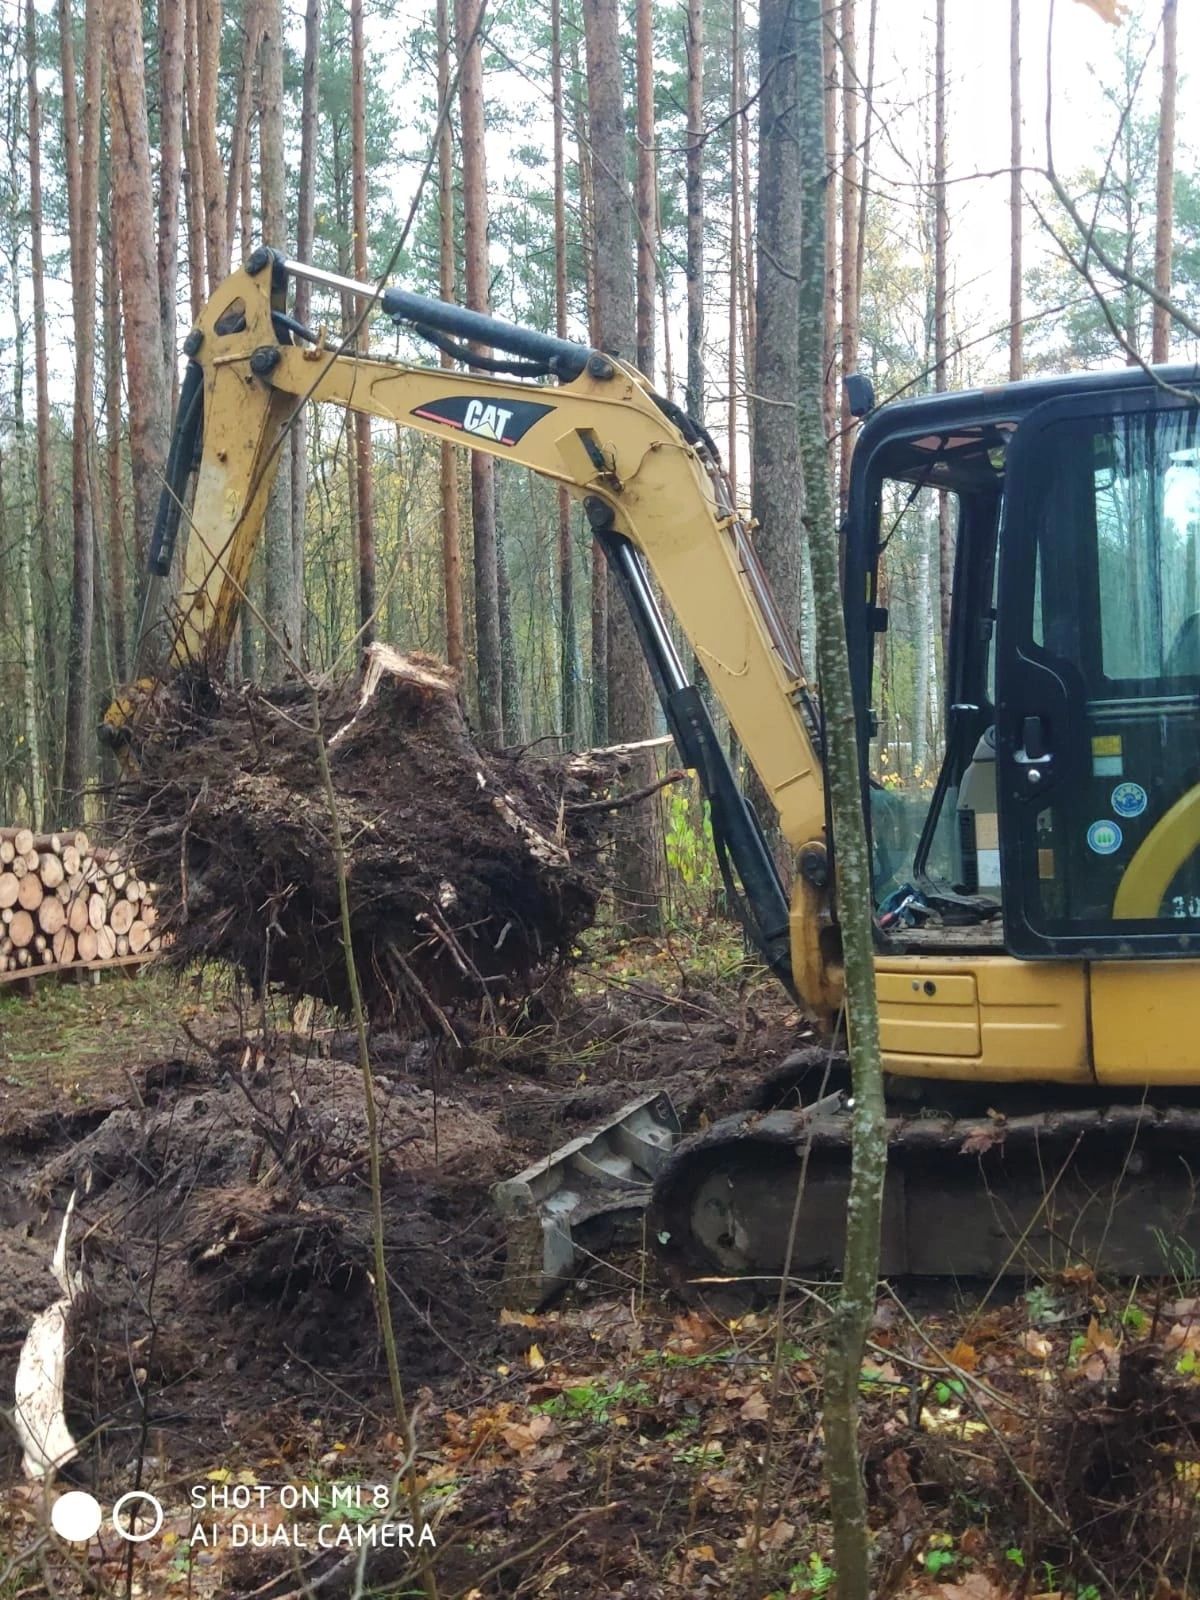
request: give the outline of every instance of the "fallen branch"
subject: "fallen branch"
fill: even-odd
[[[563,807],[565,812],[576,816],[587,813],[611,812],[627,808],[646,800],[664,788],[686,778],[688,774],[684,769],[675,769],[656,781],[616,798],[567,804]]]

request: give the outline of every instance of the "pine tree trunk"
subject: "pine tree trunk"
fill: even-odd
[[[868,61],[863,103],[862,154],[859,179],[859,209],[857,229],[857,255],[855,271],[856,303],[861,319],[861,301],[864,276],[865,250],[868,220],[870,182],[872,173],[871,162],[874,115],[874,99],[878,10],[879,0],[870,0],[868,30]]]
[[[632,207],[625,167],[625,122],[618,0],[583,0],[591,136],[594,161],[597,327],[599,348],[628,360],[636,348],[636,309],[634,259],[630,226]],[[608,737],[621,743],[646,739],[654,731],[650,680],[627,607],[610,586],[608,598]],[[630,812],[616,851],[614,882],[618,916],[636,931],[653,931],[659,920],[659,857],[651,810]],[[638,788],[653,779],[653,758],[644,758],[632,771],[631,784]]]
[[[363,0],[350,0],[351,36],[351,174],[355,277],[364,283],[369,279],[367,210],[368,182],[366,159],[365,110],[366,83]],[[374,639],[376,600],[376,552],[371,422],[365,414],[355,414],[354,423],[358,513],[359,614],[362,645],[369,644]],[[356,346],[364,354],[369,348],[368,324],[364,322],[357,335]]]
[[[578,648],[571,527],[571,500],[567,489],[560,487],[557,493],[557,554],[560,626],[559,674],[561,730],[568,748],[577,742],[579,731],[579,685],[577,679],[577,658]],[[557,336],[565,339],[568,329],[568,295],[562,48],[562,0],[551,0],[551,56],[554,162],[555,311]]]
[[[1159,295],[1170,296],[1172,281],[1172,250],[1174,211],[1175,128],[1178,67],[1177,62],[1177,0],[1163,0],[1163,56],[1157,167],[1154,283]],[[1152,361],[1163,362],[1169,360],[1170,316],[1166,307],[1156,303],[1153,308],[1152,327]]]
[[[121,493],[121,393],[120,372],[121,352],[119,295],[110,184],[106,186],[105,200],[102,210],[102,270],[101,293],[104,357],[105,495],[105,515],[108,550],[110,631],[114,670],[117,682],[124,685],[129,679],[127,568]]]
[[[466,301],[469,308],[486,312],[490,307],[487,234],[488,211],[486,178],[482,51],[477,32],[481,14],[480,0],[455,0],[458,49],[463,62],[460,78],[460,101]],[[474,554],[474,585],[478,700],[481,738],[485,744],[499,744],[503,733],[503,679],[499,608],[499,582],[495,516],[494,475],[491,458],[477,452],[471,455],[471,493]]]
[[[157,256],[163,355],[168,372],[174,373],[176,364],[179,213],[182,162],[184,46],[184,0],[159,0],[158,14],[159,48],[158,75],[160,134]]]
[[[183,178],[187,239],[190,308],[193,323],[198,319],[205,299],[203,162],[199,134],[199,96],[198,11],[201,0],[184,0],[184,84],[183,93],[185,168]]]
[[[248,0],[244,17],[245,36],[242,47],[241,68],[233,121],[229,139],[230,153],[229,169],[225,189],[225,236],[230,242],[230,257],[233,257],[232,241],[238,237],[241,206],[246,177],[250,163],[250,133],[254,96],[255,69],[259,66],[262,44],[262,30],[266,22],[266,10],[269,0]]]
[[[465,683],[467,662],[463,602],[457,447],[444,441],[440,447],[440,481],[442,564],[446,646],[446,660]],[[439,293],[444,300],[452,302],[456,297],[453,128],[447,104],[450,92],[452,57],[451,21],[448,0],[437,0],[438,94],[439,108],[446,108],[438,140],[438,175],[440,214],[439,255]],[[555,125],[561,135],[561,103],[556,95],[554,107]],[[440,364],[447,369],[454,367],[453,358],[443,353]]]
[[[656,189],[653,0],[637,0],[636,23],[637,182],[636,188],[637,234],[637,309],[636,364],[653,382],[655,354],[655,243]]]
[[[870,1600],[870,1533],[857,1445],[857,1398],[861,1362],[875,1299],[886,1152],[883,1091],[874,972],[870,869],[863,815],[856,729],[839,582],[839,550],[824,441],[821,315],[825,292],[824,183],[826,178],[820,0],[799,0],[802,21],[798,94],[802,175],[801,197],[804,257],[800,288],[799,446],[805,479],[805,518],[811,555],[817,627],[817,655],[824,717],[826,769],[835,854],[837,911],[842,935],[854,1088],[852,1177],[848,1201],[845,1265],[825,1368],[823,1423],[839,1600]]]
[[[45,536],[50,504],[50,408],[46,324],[41,163],[41,100],[37,75],[37,27],[34,0],[25,0],[25,35],[30,187],[30,269],[33,301],[35,362],[36,473],[36,532],[39,539]]]
[[[320,0],[305,0],[305,42],[302,73],[301,104],[301,145],[298,183],[297,257],[303,263],[312,261],[315,231],[316,164],[318,131],[321,10]],[[300,406],[292,426],[291,526],[293,553],[293,586],[302,625],[304,613],[308,467],[308,407]],[[310,314],[310,284],[297,279],[294,309],[297,319],[307,326]]]
[[[741,225],[740,208],[740,167],[738,145],[738,80],[740,73],[741,38],[740,0],[733,0],[731,11],[730,40],[729,141],[730,190],[729,201],[729,252],[727,350],[727,424],[726,469],[733,501],[737,505],[737,446],[738,398],[737,369],[739,334],[739,309]]]
[[[841,19],[842,94],[841,249],[841,370],[844,378],[854,372],[857,366],[858,334],[857,234],[859,217],[858,171],[858,96],[855,0],[842,0]],[[854,423],[843,385],[839,449],[839,507],[844,512],[848,498]]]
[[[203,211],[209,293],[213,290],[227,273],[229,262],[229,243],[225,232],[224,175],[218,144],[218,101],[222,7],[221,0],[197,0],[198,106],[198,137],[201,159]]]
[[[268,683],[277,682],[287,671],[289,660],[298,661],[301,647],[301,607],[297,590],[291,523],[291,474],[292,440],[289,434],[279,452],[277,474],[270,493],[264,526],[263,557],[265,618],[263,676]],[[261,209],[263,240],[276,250],[288,251],[287,176],[284,149],[283,72],[283,11],[281,0],[258,0],[259,82],[258,111]]]
[[[91,664],[95,610],[95,552],[94,499],[91,473],[94,439],[94,383],[98,178],[101,108],[101,0],[88,0],[85,10],[82,116],[75,107],[78,143],[68,155],[68,170],[74,169],[74,181],[67,186],[77,205],[71,224],[72,303],[75,368],[72,463],[73,548],[71,626],[68,659],[66,716],[61,807],[81,820],[92,741]],[[144,78],[141,117],[144,163],[146,222],[152,248],[145,270],[155,348],[161,369],[161,329],[156,290],[149,149],[145,135]],[[69,43],[63,43],[64,102],[75,97],[74,62],[68,59]],[[108,24],[110,37],[121,28],[121,3],[116,0]],[[110,87],[116,94],[117,58],[109,56]],[[140,10],[137,16],[137,51],[141,53]],[[114,206],[121,199],[114,175]],[[159,399],[160,418],[166,403]]]
[[[756,341],[751,409],[752,465],[752,512],[757,525],[756,544],[783,619],[793,637],[800,633],[803,477],[797,450],[795,404],[799,389],[799,286],[801,269],[800,172],[796,95],[797,83],[798,15],[796,0],[761,0],[759,11],[759,153],[757,199]],[[747,789],[769,834],[777,859],[790,879],[792,860],[773,821],[775,814],[768,795],[751,768]]]
[[[704,61],[703,0],[688,0],[686,16],[687,102],[687,147],[685,177],[686,199],[687,369],[685,409],[696,421],[703,422],[705,399],[704,348],[705,328],[704,205],[703,165],[704,143],[703,109]]]
[[[1023,276],[1022,147],[1021,104],[1020,0],[1010,0],[1010,234],[1009,377],[1012,382],[1023,377],[1023,331],[1022,322]]]
[[[22,278],[18,238],[11,237],[10,287],[14,326],[13,375],[13,428],[16,458],[17,500],[20,513],[16,544],[17,611],[20,646],[21,730],[25,745],[24,789],[31,827],[41,827],[45,810],[45,793],[37,703],[37,644],[32,584],[32,553],[36,537],[31,509],[34,503],[34,473],[30,471],[28,442],[23,400],[24,364],[24,330],[20,291]]]

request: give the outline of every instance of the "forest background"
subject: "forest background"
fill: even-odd
[[[7,0],[0,18],[0,816],[9,821],[84,820],[99,808],[108,779],[94,730],[115,689],[134,671],[147,539],[164,463],[182,339],[210,289],[260,241],[366,281],[392,266],[391,280],[619,350],[706,424],[723,448],[738,498],[760,518],[763,556],[804,646],[812,636],[797,487],[780,474],[780,434],[770,414],[791,404],[797,305],[786,260],[798,194],[764,141],[790,132],[784,117],[764,127],[773,61],[759,52],[788,1],[435,0]],[[1101,26],[1113,0],[1051,1],[840,0],[825,12],[828,267],[824,321],[830,470],[843,495],[854,427],[839,398],[842,372],[865,371],[880,398],[1149,357],[1167,336],[1144,293],[1097,268],[1089,285],[1077,270],[1079,240],[1047,176],[1048,161],[1124,273],[1160,282],[1193,311],[1200,282],[1200,200],[1177,64],[1200,35],[1198,16],[1156,0]],[[640,661],[616,616],[580,514],[548,484],[404,432],[312,409],[293,428],[230,668],[247,679],[274,680],[292,659],[317,672],[345,664],[371,635],[444,656],[460,669],[473,720],[485,739],[513,746],[552,736],[571,746],[656,732]],[[895,553],[891,673],[897,749],[922,745],[938,715],[938,603],[950,556],[934,516],[909,518]],[[296,313],[313,323],[348,324],[356,308],[301,293]],[[373,349],[430,358],[390,328],[374,327]],[[1196,356],[1186,330],[1172,330],[1172,354]]]

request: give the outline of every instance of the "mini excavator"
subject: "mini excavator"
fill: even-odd
[[[891,1112],[882,1270],[889,1273],[987,1275],[1085,1263],[1121,1273],[1195,1272],[1200,1239],[1200,367],[1044,379],[876,405],[864,379],[848,387],[859,430],[844,531],[844,593],[864,806],[872,842],[877,988]],[[578,497],[632,615],[669,732],[707,795],[719,871],[753,945],[816,1023],[816,1043],[790,1057],[749,1110],[673,1145],[654,1097],[571,1154],[579,1185],[653,1181],[652,1228],[680,1276],[769,1277],[783,1268],[798,1165],[806,1161],[805,1202],[790,1264],[797,1274],[839,1267],[846,1205],[849,1149],[836,867],[823,778],[821,700],[775,603],[710,436],[634,368],[606,353],[395,288],[378,290],[261,249],[214,292],[192,333],[149,566],[160,580],[170,572],[194,476],[181,580],[170,615],[172,664],[222,671],[287,425],[305,400],[336,405],[524,465]],[[332,345],[288,314],[290,282],[357,297],[463,363],[461,369],[409,364]],[[760,780],[796,864],[790,894],[664,618],[661,592]],[[513,1187],[544,1239],[547,1282],[564,1273],[573,1191],[556,1159]],[[949,520],[955,559],[942,652],[912,646],[930,602],[912,572]],[[110,727],[131,715],[126,699],[109,711]]]

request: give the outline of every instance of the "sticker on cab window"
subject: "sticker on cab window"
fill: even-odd
[[[1095,735],[1091,739],[1093,777],[1119,777],[1123,775],[1123,744],[1122,735]]]
[[[1148,803],[1146,790],[1137,782],[1127,781],[1116,786],[1112,792],[1111,801],[1112,807],[1117,816],[1127,819],[1136,818],[1145,811]]]
[[[1119,850],[1123,841],[1122,830],[1117,824],[1106,819],[1095,821],[1089,828],[1087,834],[1087,846],[1095,853],[1102,856],[1109,856]]]

